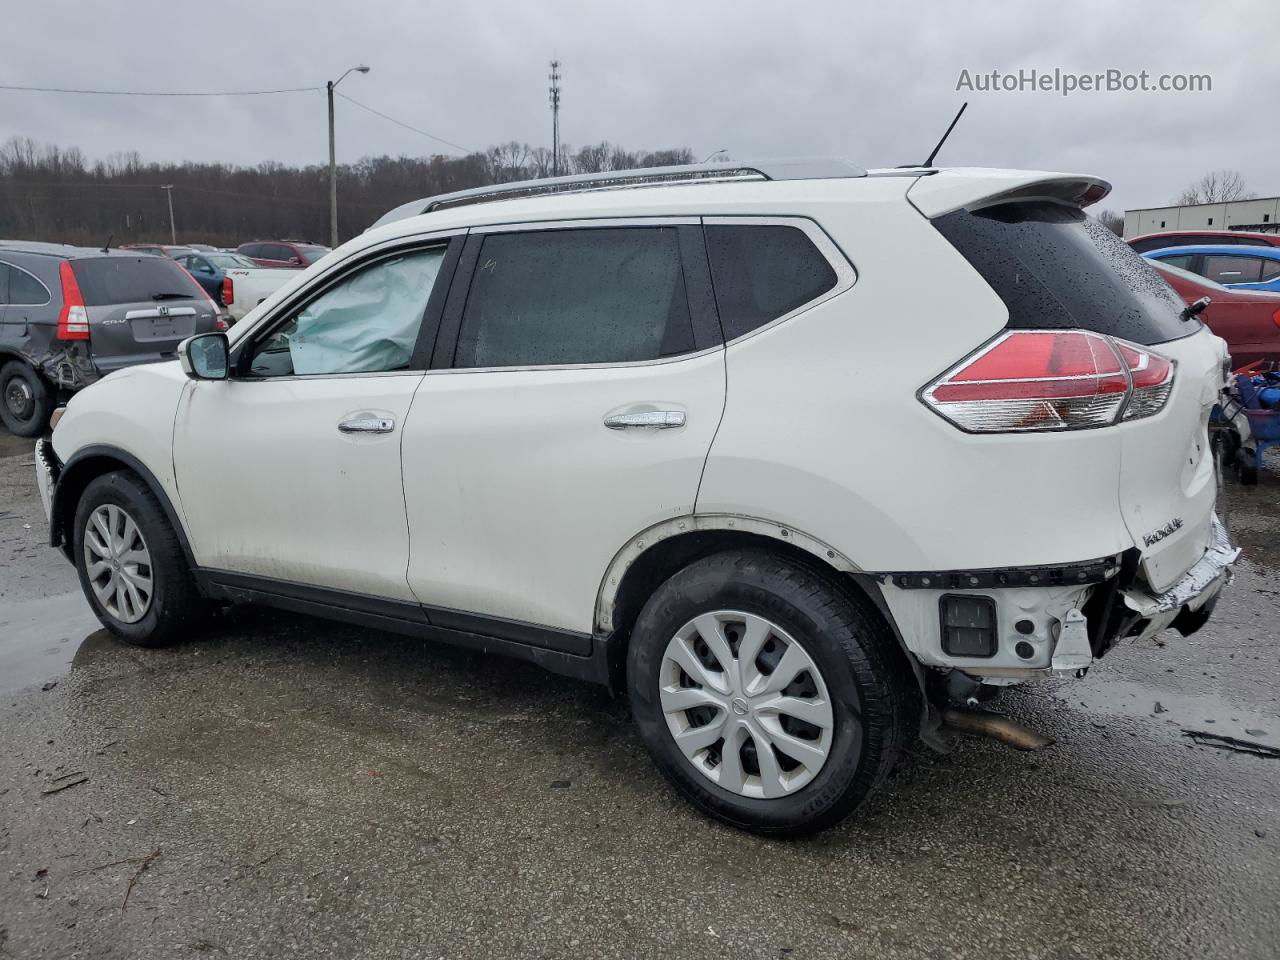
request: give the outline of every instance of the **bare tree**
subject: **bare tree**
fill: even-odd
[[[321,166],[294,167],[270,160],[248,168],[212,163],[147,163],[137,152],[119,153],[89,162],[79,150],[43,144],[29,138],[13,138],[0,145],[0,236],[101,245],[111,236],[116,244],[168,238],[168,209],[163,184],[173,184],[173,200],[183,240],[229,245],[252,239],[327,237],[327,169]],[[517,142],[507,142],[468,156],[370,157],[339,166],[339,235],[345,238],[360,232],[386,211],[410,199],[550,174],[550,151]],[[604,142],[580,151],[562,147],[561,170],[567,173],[686,162],[688,149],[631,152]]]
[[[1178,205],[1190,205],[1206,203],[1219,203],[1253,198],[1256,194],[1247,190],[1245,183],[1239,171],[1223,169],[1209,172],[1183,190],[1173,202]]]
[[[1096,218],[1100,223],[1118,236],[1123,236],[1124,220],[1123,214],[1113,209],[1108,208],[1100,210],[1095,214]]]

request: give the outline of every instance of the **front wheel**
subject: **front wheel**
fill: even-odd
[[[895,639],[875,609],[825,571],[762,551],[730,551],[695,562],[661,585],[638,616],[628,652],[628,687],[635,721],[656,764],[678,790],[706,813],[742,829],[773,836],[796,836],[815,832],[842,820],[879,785],[897,760],[913,720],[911,686]]]
[[[131,471],[115,471],[96,478],[86,486],[75,511],[73,538],[74,558],[84,592],[100,621],[117,638],[134,646],[159,647],[177,641],[203,618],[204,607],[176,535],[154,493]]]

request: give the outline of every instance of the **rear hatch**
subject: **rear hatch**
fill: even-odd
[[[1224,381],[1225,344],[1195,319],[1183,319],[1184,303],[1151,266],[1110,231],[1085,215],[1078,205],[1041,190],[1036,197],[1023,188],[1011,200],[997,196],[934,215],[931,222],[983,276],[1009,309],[1008,327],[1017,330],[1082,329],[1145,348],[1175,362],[1172,386],[1156,413],[1094,429],[1115,431],[1122,448],[1116,494],[1127,530],[1141,556],[1142,573],[1153,590],[1164,591],[1202,556],[1210,541],[1217,486],[1207,433],[1208,418]]]
[[[175,358],[177,345],[186,337],[216,329],[215,308],[208,296],[182,267],[168,257],[115,255],[73,260],[71,265],[88,315],[91,353],[101,375],[126,366]]]

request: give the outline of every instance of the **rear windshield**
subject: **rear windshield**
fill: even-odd
[[[86,306],[135,303],[179,299],[200,299],[202,294],[186,271],[173,260],[146,255],[137,257],[116,256],[72,261],[72,266]]]
[[[931,222],[981,274],[1008,307],[1010,329],[1083,328],[1148,346],[1182,337],[1200,329],[1199,320],[1181,320],[1184,303],[1148,262],[1108,229],[1075,208],[1048,202],[1007,203],[973,212],[958,210]]]

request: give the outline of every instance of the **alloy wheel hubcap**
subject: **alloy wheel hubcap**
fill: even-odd
[[[674,636],[664,652],[659,674],[661,708],[677,747],[698,772],[724,789],[745,797],[772,798],[788,795],[812,781],[829,758],[834,728],[834,715],[825,681],[810,654],[779,626],[760,616],[735,611],[716,611],[695,617]]]
[[[34,398],[30,387],[25,381],[18,377],[14,377],[9,382],[5,391],[5,401],[11,413],[19,419],[26,419],[30,417],[34,406]]]
[[[149,550],[135,521],[124,509],[114,504],[104,504],[95,509],[90,516],[84,533],[84,558],[87,577],[99,602],[111,616],[125,623],[135,623],[144,617],[151,604],[153,592],[153,574]]]

